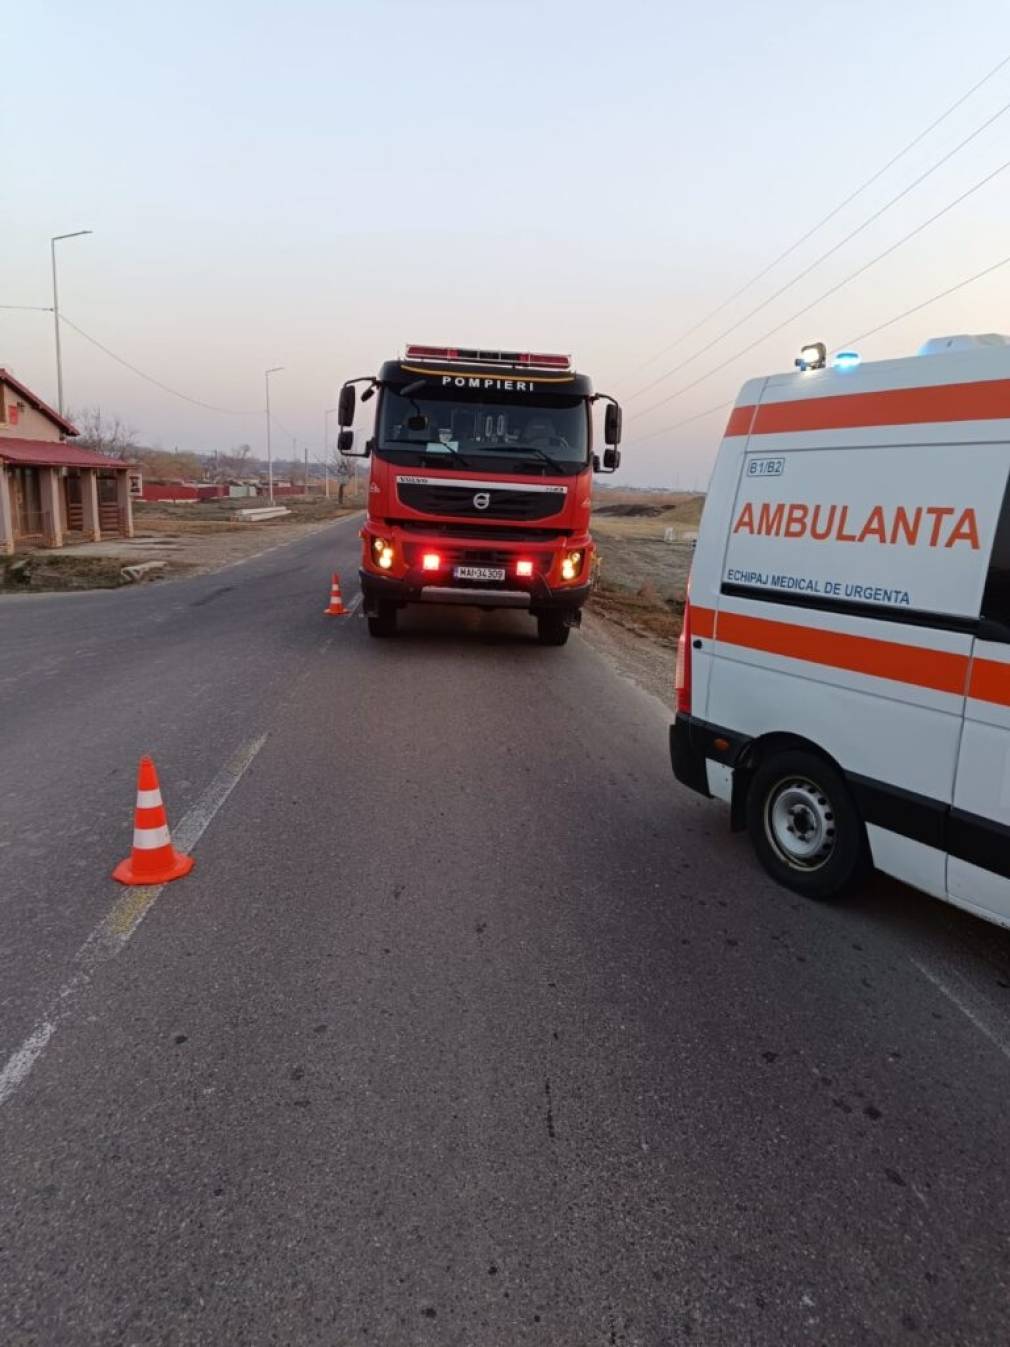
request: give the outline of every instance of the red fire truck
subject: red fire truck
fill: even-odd
[[[526,610],[536,618],[541,644],[564,645],[571,627],[577,625],[590,589],[594,548],[589,532],[593,473],[615,471],[620,463],[621,410],[610,395],[594,394],[589,378],[574,371],[566,355],[410,345],[402,359],[384,362],[378,375],[349,380],[341,389],[338,411],[340,452],[372,457],[360,576],[364,607],[372,636],[393,636],[400,608],[413,603],[463,604],[488,609],[507,607]],[[376,398],[374,426],[360,444],[353,430],[357,384],[365,384],[360,401]],[[603,456],[593,453],[593,404],[605,401]]]

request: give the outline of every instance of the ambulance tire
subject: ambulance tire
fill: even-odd
[[[368,615],[368,628],[370,636],[378,638],[393,637],[397,632],[397,609],[394,604],[387,601],[380,601],[374,614]]]
[[[791,890],[817,901],[841,897],[863,881],[871,868],[865,827],[842,776],[829,761],[801,748],[776,751],[759,764],[750,783],[747,799],[747,826],[759,860],[772,878]]]

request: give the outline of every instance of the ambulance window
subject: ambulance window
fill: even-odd
[[[1010,640],[1010,483],[1008,482],[996,531],[982,606],[982,617],[1006,625]]]

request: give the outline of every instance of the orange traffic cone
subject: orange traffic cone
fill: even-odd
[[[139,765],[133,844],[130,857],[120,863],[113,872],[113,878],[126,885],[159,885],[183,876],[193,868],[194,858],[177,853],[173,848],[155,766],[151,758],[145,755]]]
[[[347,611],[343,605],[340,585],[340,581],[338,573],[333,573],[332,579],[330,600],[328,608],[324,611],[324,615],[336,616],[345,615]]]

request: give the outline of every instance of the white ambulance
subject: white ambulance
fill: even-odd
[[[677,716],[670,735],[674,773],[682,783],[729,803],[734,826],[748,828],[760,860],[775,879],[810,898],[833,898],[857,882],[871,866],[1005,926],[1010,920],[1010,337],[991,336],[934,339],[915,357],[862,364],[849,352],[826,365],[823,346],[805,348],[798,372],[749,381],[741,391],[718,454],[700,529],[677,668]]]

